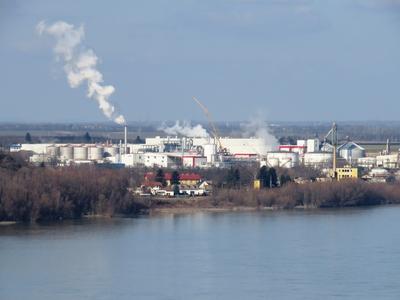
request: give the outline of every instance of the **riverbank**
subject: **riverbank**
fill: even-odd
[[[356,181],[351,180],[342,182],[310,183],[300,185],[292,183],[280,188],[258,190],[250,189],[216,189],[211,196],[204,197],[182,198],[158,198],[136,199],[141,203],[148,208],[149,214],[172,213],[181,213],[201,211],[208,211],[212,212],[221,211],[277,210],[284,209],[309,209],[328,208],[357,207],[377,205],[396,204],[400,204],[400,185],[396,184],[376,183],[372,184],[361,181]]]
[[[320,208],[333,208],[393,204],[400,203],[400,183],[369,183],[359,180],[350,180],[335,182],[312,182],[304,184],[289,182],[280,187],[268,188],[257,190],[253,189],[250,184],[232,188],[223,188],[219,185],[214,184],[211,195],[204,197],[165,198],[155,197],[140,197],[132,193],[133,187],[137,186],[141,177],[128,169],[120,170],[104,170],[88,167],[44,168],[29,167],[20,167],[15,169],[9,168],[0,168],[0,222],[31,222],[54,221],[97,216],[134,216],[167,212],[221,211],[288,209],[303,208],[307,209]]]

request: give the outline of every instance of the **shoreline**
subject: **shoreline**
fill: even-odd
[[[119,218],[133,218],[143,216],[153,217],[167,215],[186,215],[201,213],[220,213],[235,212],[239,213],[244,212],[263,212],[270,211],[268,212],[287,211],[307,211],[320,210],[343,209],[362,208],[373,207],[392,206],[396,204],[386,203],[388,204],[374,205],[370,205],[338,207],[316,207],[298,206],[289,208],[285,207],[256,207],[248,206],[214,207],[159,207],[151,208],[144,212],[137,214],[116,214],[112,215],[108,214],[83,215],[79,218],[72,219],[68,219],[49,220],[43,222],[57,223],[70,220],[97,219],[97,220]],[[0,228],[19,224],[26,224],[26,222],[18,221],[0,221]],[[41,223],[40,221],[38,222],[31,222],[34,223]]]

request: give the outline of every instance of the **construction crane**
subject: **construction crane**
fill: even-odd
[[[206,106],[199,101],[196,97],[193,97],[193,99],[199,106],[203,112],[206,116],[209,124],[212,130],[212,134],[217,143],[219,152],[221,152],[225,154],[227,154],[227,149],[223,147],[218,131],[215,125],[211,115],[209,111]]]

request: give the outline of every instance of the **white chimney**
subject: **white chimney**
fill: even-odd
[[[125,125],[124,128],[124,154],[127,154],[127,125]]]

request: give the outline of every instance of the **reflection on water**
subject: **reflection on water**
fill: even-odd
[[[49,224],[0,226],[0,299],[227,299],[319,299],[330,298],[353,299],[397,299],[400,294],[400,237],[397,233],[400,223],[400,206],[360,209],[219,213],[173,214],[154,217],[102,219],[88,219]]]

